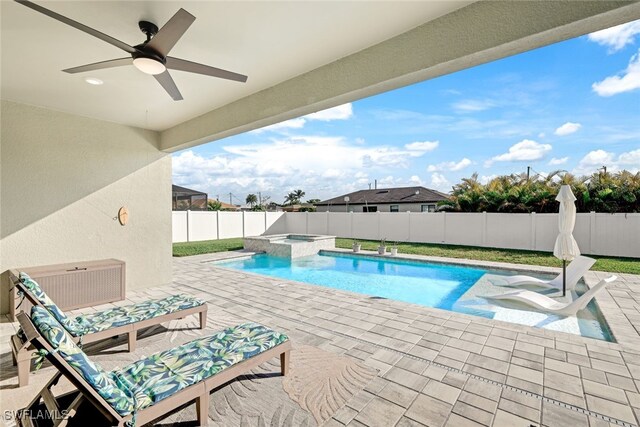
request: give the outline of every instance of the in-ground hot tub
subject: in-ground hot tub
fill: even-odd
[[[287,258],[296,258],[313,255],[324,249],[335,249],[335,236],[314,235],[302,234],[281,234],[277,235],[273,235],[249,237],[244,237],[244,249],[257,252],[264,252],[270,255]]]

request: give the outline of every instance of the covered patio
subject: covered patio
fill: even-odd
[[[175,102],[154,80],[131,67],[109,69],[96,75],[104,86],[88,86],[81,75],[62,74],[61,69],[114,57],[114,47],[14,2],[0,2],[2,25],[2,90],[0,148],[0,233],[1,313],[10,312],[8,269],[113,258],[126,262],[126,292],[129,303],[180,290],[206,299],[211,309],[209,332],[244,319],[284,330],[306,352],[308,364],[327,358],[356,372],[345,390],[321,405],[317,399],[304,410],[304,382],[289,384],[289,392],[278,394],[283,409],[277,415],[263,393],[250,416],[218,405],[210,417],[220,425],[242,425],[246,420],[283,425],[474,425],[638,424],[640,368],[636,329],[639,278],[627,275],[602,298],[620,324],[617,344],[604,343],[389,301],[232,272],[201,263],[208,257],[173,260],[171,254],[171,153],[251,130],[640,18],[640,3],[631,1],[507,1],[227,3],[213,2],[52,2],[44,6],[131,43],[142,40],[136,21],[153,20],[161,26],[182,6],[199,19],[176,48],[176,55],[249,74],[247,85],[177,73],[173,76],[185,99]],[[17,324],[3,322],[0,357],[2,361],[2,409],[13,410],[27,403],[53,370],[48,366],[34,376],[31,386],[17,389],[7,341]],[[91,354],[108,368],[124,364],[160,348],[194,338],[178,324],[169,329],[152,330],[134,354],[96,348]],[[192,421],[190,408],[163,422]],[[266,372],[255,372],[255,388],[259,391]],[[122,207],[128,210],[128,221],[119,221]],[[254,418],[261,407],[270,419]],[[242,393],[236,389],[219,389],[217,393]],[[225,395],[229,408],[238,399]]]

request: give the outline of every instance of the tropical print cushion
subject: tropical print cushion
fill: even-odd
[[[152,300],[136,304],[114,308],[102,311],[78,316],[74,320],[83,331],[83,335],[89,333],[97,332],[150,319],[183,310],[203,305],[205,302],[196,298],[184,295],[173,295],[162,299]]]
[[[124,416],[134,411],[134,400],[127,391],[120,388],[110,373],[105,372],[101,367],[90,360],[85,354],[73,341],[73,340],[47,309],[37,306],[31,308],[31,319],[35,327],[39,332],[60,356],[76,371],[120,414]]]
[[[144,393],[148,399],[137,398],[137,409],[142,409],[158,402],[189,386],[204,380],[233,365],[255,356],[288,340],[287,336],[255,323],[246,323],[223,330],[208,337],[195,340],[178,347],[158,353],[136,362],[119,371],[115,374],[126,383],[128,389],[134,391],[138,397]]]
[[[22,272],[19,275],[20,281],[35,297],[55,318],[58,322],[62,324],[64,328],[74,336],[80,336],[84,334],[83,328],[73,319],[67,317],[63,311],[58,308],[56,304],[52,301],[35,280],[31,279],[26,273]]]
[[[140,303],[106,310],[79,316],[74,319],[66,316],[46,294],[38,284],[25,273],[21,272],[19,277],[21,282],[72,336],[76,337],[150,319],[205,304],[205,302],[196,298],[184,295],[174,295],[161,299],[147,301]]]

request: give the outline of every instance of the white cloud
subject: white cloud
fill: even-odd
[[[622,169],[626,169],[634,173],[640,171],[640,149],[630,151],[621,153],[617,156],[613,153],[601,149],[595,150],[588,153],[581,159],[576,167],[573,171],[574,174],[583,175],[589,175],[595,172],[602,167],[606,166],[608,172],[614,172]]]
[[[587,154],[581,159],[576,167],[573,172],[580,175],[583,174],[591,174],[595,172],[599,168],[606,164],[611,168],[611,165],[613,161],[614,155],[613,153],[610,153],[600,149],[592,151]]]
[[[545,138],[546,136],[547,135],[543,132],[542,132],[538,134],[538,137],[541,138]]]
[[[452,107],[456,110],[460,112],[477,112],[487,110],[497,105],[494,101],[488,99],[482,100],[466,99],[452,104]]]
[[[640,20],[638,20],[592,33],[588,35],[589,40],[593,41],[601,45],[609,47],[608,52],[612,53],[622,49],[627,45],[633,43],[636,35],[640,33]]]
[[[557,158],[553,157],[548,163],[548,165],[561,165],[566,163],[569,159],[569,157]]]
[[[425,141],[421,142],[413,142],[405,145],[405,149],[415,153],[418,156],[431,151],[435,150],[439,145],[439,141]]]
[[[493,174],[492,175],[484,176],[480,176],[479,181],[481,184],[485,185],[498,176],[499,175]]]
[[[427,169],[428,172],[449,171],[459,171],[467,167],[473,163],[469,158],[464,158],[458,162],[450,161],[452,162],[444,162],[437,164],[428,166]]]
[[[176,184],[194,188],[215,195],[221,191],[236,193],[244,198],[247,193],[261,191],[267,195],[272,192],[272,200],[281,202],[287,188],[302,188],[310,198],[329,196],[368,187],[368,183],[373,181],[372,174],[407,168],[411,160],[424,152],[408,150],[402,147],[362,145],[341,137],[311,136],[289,136],[291,137],[274,138],[269,141],[252,144],[222,146],[216,155],[206,156],[192,150],[184,151],[173,156],[173,177]],[[406,179],[401,182],[406,185],[412,185]]]
[[[309,114],[303,117],[312,120],[327,121],[338,120],[345,120],[350,119],[353,115],[353,109],[351,103],[344,104],[324,110]]]
[[[640,167],[640,149],[639,149],[625,153],[620,154],[618,158],[618,165],[629,166],[636,170]]]
[[[322,177],[325,178],[335,178],[342,177],[344,174],[344,172],[336,169],[329,169],[322,173]]]
[[[566,122],[555,130],[554,134],[559,136],[563,136],[571,134],[576,132],[583,126],[579,123],[570,122]]]
[[[509,148],[508,152],[497,156],[493,157],[489,163],[490,166],[492,162],[499,161],[530,161],[542,159],[548,152],[552,150],[552,146],[549,144],[541,144],[535,141],[526,139],[515,144]]]
[[[431,176],[431,187],[442,190],[443,189],[449,189],[450,185],[449,181],[446,178],[443,174],[435,172]]]
[[[634,90],[640,89],[640,50],[631,58],[628,66],[624,72],[618,75],[610,76],[601,81],[592,84],[592,90],[601,96],[606,97]]]
[[[410,177],[409,181],[412,185],[419,186],[423,186],[424,184],[424,183],[421,178],[416,175],[414,175]]]
[[[378,188],[393,187],[399,186],[403,181],[401,178],[396,178],[390,175],[388,176],[387,176],[377,180]]]

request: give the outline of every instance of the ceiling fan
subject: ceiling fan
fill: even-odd
[[[27,0],[16,0],[16,2],[100,39],[127,52],[131,57],[108,60],[63,70],[68,73],[78,73],[96,70],[123,66],[132,64],[142,72],[152,75],[175,101],[182,100],[182,96],[170,74],[168,69],[183,71],[242,82],[246,82],[247,76],[218,68],[168,56],[170,51],[194,21],[195,17],[182,8],[160,29],[153,23],[146,21],[139,21],[139,28],[146,36],[146,40],[134,47],[96,30]]]

